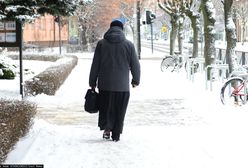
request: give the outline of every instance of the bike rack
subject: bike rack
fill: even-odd
[[[206,90],[208,90],[208,83],[207,74],[209,67],[210,69],[210,91],[212,91],[213,85],[213,71],[217,71],[216,70],[219,72],[220,70],[221,72],[222,83],[224,80],[224,73],[225,71],[225,75],[226,77],[229,73],[229,69],[228,64],[211,64],[213,65],[208,65],[205,69],[205,82]],[[219,74],[218,77],[220,77]]]
[[[201,58],[189,58],[187,61],[187,68],[186,66],[187,70],[187,79],[190,79],[193,83],[194,81],[194,68],[195,68],[194,66],[197,62],[199,65],[200,72],[203,72],[204,66],[204,58],[200,57]]]
[[[244,95],[247,95],[247,81],[245,81],[244,84]],[[244,78],[242,79],[247,80],[248,76],[247,72],[246,74],[240,74],[239,77]],[[246,104],[247,102],[247,98],[245,98],[243,103]]]

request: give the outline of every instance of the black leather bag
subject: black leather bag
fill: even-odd
[[[93,113],[97,113],[99,110],[99,95],[96,91],[92,89],[88,89],[85,96],[85,101],[84,108],[86,112]]]

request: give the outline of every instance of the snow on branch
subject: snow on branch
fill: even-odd
[[[231,17],[229,17],[228,19],[227,17],[227,21],[226,28],[229,30],[235,30],[236,28],[234,23]]]
[[[212,1],[207,1],[206,4],[206,9],[209,11],[207,11],[209,15],[209,18],[215,20],[215,9],[213,4]]]
[[[170,5],[166,4],[164,5],[159,1],[161,0],[156,1],[158,2],[158,6],[163,10],[170,15],[172,14],[172,13]]]

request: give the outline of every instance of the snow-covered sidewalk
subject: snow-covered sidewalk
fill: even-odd
[[[219,96],[220,85],[215,83],[213,92],[205,91],[204,74],[195,77],[195,84],[186,79],[186,75],[183,69],[180,73],[160,72],[160,60],[145,59],[140,61],[142,70],[141,86],[131,90],[131,96],[124,127],[124,131],[119,142],[106,141],[102,140],[102,134],[97,126],[97,114],[89,114],[83,111],[84,95],[88,86],[88,77],[91,63],[92,53],[87,54],[80,56],[79,62],[68,78],[56,94],[55,96],[40,95],[29,99],[35,101],[39,104],[38,113],[33,126],[28,135],[20,140],[14,149],[7,158],[6,163],[43,164],[45,168],[128,168],[194,168],[248,168],[248,162],[246,158],[248,152],[248,137],[246,136],[247,120],[248,116],[246,107],[225,107],[220,103]]]

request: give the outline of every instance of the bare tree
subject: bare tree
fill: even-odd
[[[77,10],[77,15],[79,19],[79,25],[80,35],[79,40],[80,38],[80,43],[83,47],[83,50],[89,50],[89,47],[90,39],[92,36],[93,24],[91,19],[94,13],[95,8],[96,6],[95,2],[90,2],[86,1],[85,3],[83,0]]]
[[[247,5],[248,3],[239,3],[235,2],[238,4],[235,5],[234,3],[233,10],[233,17],[237,17],[234,19],[239,19],[241,22],[242,35],[241,42],[242,40],[242,45],[243,45],[246,39],[245,38],[246,32],[245,34],[246,29],[246,25],[248,22],[248,7]]]
[[[81,1],[81,5],[78,8],[77,14],[79,18],[80,25],[81,31],[81,37],[82,45],[87,48],[84,49],[88,50],[92,50],[92,46],[94,49],[95,43],[98,39],[103,37],[103,35],[109,27],[110,23],[113,19],[118,18],[122,16],[126,18],[127,20],[131,22],[131,17],[133,13],[132,7],[133,5],[133,0],[110,0],[106,1],[98,0],[94,0],[90,1]],[[127,6],[121,6],[125,4]]]
[[[185,16],[182,12],[179,19],[179,23],[178,36],[178,45],[179,53],[182,54],[183,52],[183,41],[184,27]]]
[[[227,63],[229,66],[229,71],[230,73],[234,71],[234,70],[238,68],[238,64],[237,57],[235,53],[236,41],[237,41],[236,32],[236,28],[232,18],[232,10],[233,0],[225,0],[223,1],[224,7],[224,11],[225,25],[227,44],[226,53],[226,57]]]
[[[205,41],[204,50],[205,66],[207,66],[215,63],[215,36],[214,38],[215,32],[214,28],[215,22],[215,9],[213,4],[211,0],[202,0],[201,5],[201,10],[203,14],[204,26],[204,39]],[[210,72],[208,72],[208,80],[210,77]]]
[[[182,26],[182,21],[179,20],[182,19],[182,14],[180,10],[180,5],[178,0],[164,0],[163,4],[160,0],[157,0],[158,2],[159,7],[166,13],[171,17],[171,24],[170,41],[170,55],[172,55],[174,54],[175,46],[175,40],[178,34],[180,21]],[[182,52],[182,51],[180,47],[180,41],[179,44],[179,50],[181,54]]]
[[[134,8],[134,2],[131,0],[127,1],[129,2],[121,1],[120,4],[120,8],[121,16],[125,18],[126,20],[126,24],[130,26],[133,32],[134,18],[133,20]]]
[[[199,8],[199,1],[197,0],[182,0],[181,3],[182,8],[184,13],[190,18],[191,22],[191,26],[193,30],[193,50],[192,57],[195,58],[198,56],[198,37],[200,28],[199,21],[200,17]]]

